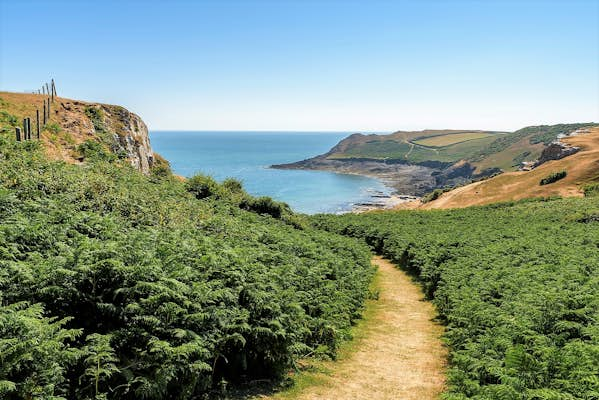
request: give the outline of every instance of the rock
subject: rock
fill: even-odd
[[[554,141],[543,150],[539,159],[533,164],[533,168],[538,166],[548,161],[561,159],[570,155],[574,154],[581,149],[558,141]]]
[[[147,126],[139,116],[129,111],[122,107],[114,106],[102,105],[104,120],[107,127],[113,132],[114,142],[112,149],[117,154],[124,152],[133,167],[145,174],[149,174],[154,160],[154,154],[150,144]]]

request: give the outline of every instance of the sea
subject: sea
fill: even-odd
[[[357,204],[373,201],[373,195],[390,194],[394,191],[375,178],[324,171],[288,170],[271,169],[269,165],[293,162],[312,157],[326,152],[343,138],[348,136],[350,132],[276,132],[238,131],[151,131],[150,138],[153,149],[168,160],[174,173],[187,177],[199,173],[211,176],[220,182],[230,176],[241,181],[246,191],[255,196],[269,196],[276,200],[289,204],[294,211],[307,214],[324,213],[341,213],[349,211]]]

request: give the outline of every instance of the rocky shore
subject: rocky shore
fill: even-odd
[[[405,195],[393,194],[389,195],[379,192],[372,195],[372,200],[368,202],[357,203],[353,205],[351,212],[355,213],[359,213],[376,210],[383,210],[392,209],[396,208],[400,204],[413,201],[418,200],[418,197],[409,195]]]

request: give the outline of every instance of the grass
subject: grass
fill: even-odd
[[[467,141],[472,140],[493,136],[492,134],[484,132],[466,132],[464,133],[449,134],[429,137],[422,139],[414,140],[413,143],[418,144],[423,146],[434,147],[443,147]]]

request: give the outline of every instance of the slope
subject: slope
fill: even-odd
[[[582,148],[579,152],[565,158],[558,160],[549,161],[530,171],[511,172],[502,174],[486,180],[474,183],[446,192],[438,199],[425,204],[419,207],[426,209],[441,208],[457,208],[494,203],[498,202],[518,200],[526,198],[560,196],[564,197],[583,196],[582,185],[592,182],[599,181],[599,128],[591,128],[588,133],[562,139],[565,143]],[[539,185],[540,180],[551,174],[563,170],[567,172],[567,177],[549,185]]]

